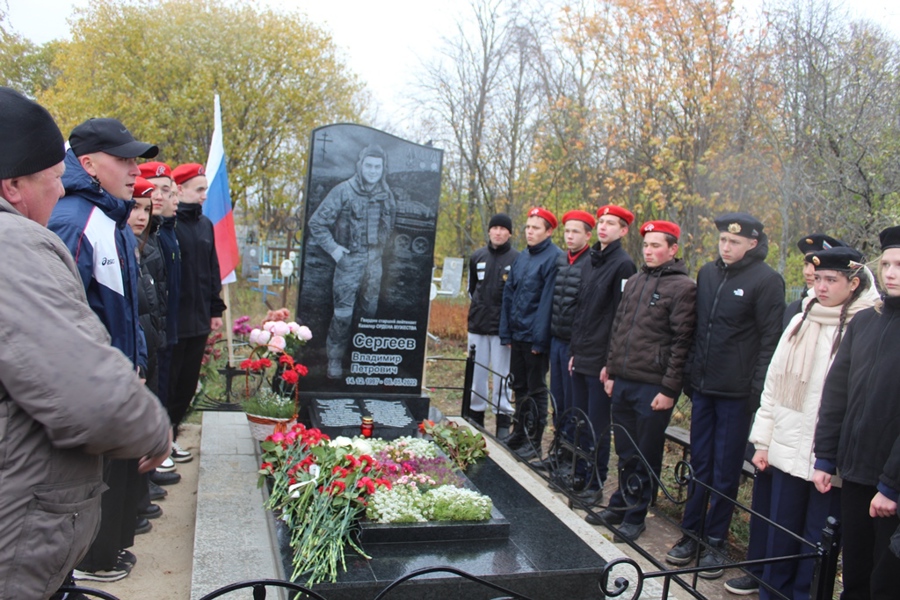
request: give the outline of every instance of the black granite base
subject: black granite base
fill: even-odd
[[[364,544],[363,549],[373,557],[369,561],[349,550],[347,556],[347,572],[340,574],[337,584],[319,584],[314,589],[330,600],[369,600],[395,580],[413,571],[427,567],[450,566],[487,580],[535,600],[587,600],[601,597],[598,587],[599,575],[605,561],[499,466],[489,458],[469,469],[467,475],[480,490],[491,497],[494,504],[510,523],[508,539],[490,540]],[[403,584],[385,596],[389,600],[472,600],[497,598],[500,592],[450,574],[434,573]],[[277,532],[285,573],[292,573],[288,531],[277,521]]]

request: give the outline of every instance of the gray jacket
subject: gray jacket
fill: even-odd
[[[54,233],[20,215],[9,203],[0,197],[0,431],[0,599],[47,598],[57,590],[65,576],[84,555],[98,531],[102,491],[102,455],[117,458],[133,458],[164,453],[168,440],[169,419],[159,402],[138,379],[130,362],[121,352],[112,348],[105,328],[87,304],[84,289],[69,250]]]

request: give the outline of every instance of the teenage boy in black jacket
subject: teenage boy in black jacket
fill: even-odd
[[[203,166],[195,163],[179,165],[171,172],[178,187],[179,198],[176,233],[181,256],[181,279],[178,318],[178,341],[173,349],[171,362],[168,409],[175,438],[179,426],[187,412],[196,389],[208,335],[222,326],[222,315],[226,307],[220,297],[221,279],[216,251],[213,224],[202,213],[202,203],[205,199],[208,185]],[[173,460],[184,463],[192,459],[191,454],[173,443]]]
[[[489,243],[472,254],[469,266],[469,285],[468,290],[471,302],[468,317],[468,346],[475,346],[475,356],[476,364],[473,375],[470,415],[483,426],[485,412],[489,400],[496,417],[496,434],[502,441],[508,437],[511,418],[514,411],[510,402],[510,392],[504,380],[510,369],[510,347],[500,343],[499,329],[503,290],[513,262],[519,253],[511,246],[512,222],[508,215],[500,213],[493,216],[489,223]],[[484,365],[494,372],[492,393],[488,393],[488,370],[480,365]]]
[[[767,369],[782,332],[785,291],[783,278],[764,262],[768,251],[767,238],[760,221],[746,213],[728,213],[714,220],[719,233],[719,258],[703,266],[697,277],[697,325],[691,359],[686,371],[685,390],[692,399],[691,432],[691,462],[696,479],[711,486],[720,493],[711,495],[705,530],[709,545],[720,552],[724,547],[734,506],[727,498],[736,498],[752,416],[758,407]],[[681,528],[689,532],[700,532],[704,495],[698,485],[687,500]],[[666,555],[666,561],[679,566],[692,561],[697,541],[686,534]],[[724,560],[719,553],[706,550],[700,560],[700,566],[710,567],[699,574],[702,578],[714,579],[722,576]]]
[[[583,497],[593,505],[602,499],[602,488],[607,478],[610,455],[610,397],[606,394],[600,375],[606,363],[612,325],[625,283],[636,271],[635,263],[622,247],[621,240],[627,233],[635,217],[628,209],[609,204],[598,209],[596,227],[598,239],[590,251],[589,261],[581,283],[581,288],[575,310],[569,349],[570,355],[568,369],[571,374],[574,406],[587,414],[595,437],[595,446],[587,449],[595,455],[596,466],[594,475],[584,473],[587,483]]]

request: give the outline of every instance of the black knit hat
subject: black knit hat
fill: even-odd
[[[809,253],[805,258],[805,262],[812,264],[816,270],[854,271],[862,267],[863,255],[858,251],[850,247],[844,246],[840,246]]]
[[[0,179],[9,179],[33,174],[51,167],[63,161],[65,154],[64,138],[49,112],[37,103],[8,87],[0,87]]]
[[[69,143],[75,155],[79,157],[94,152],[102,152],[121,158],[153,158],[159,153],[158,147],[148,143],[136,141],[132,134],[120,121],[110,118],[93,118],[82,123],[74,128],[69,137]]]
[[[498,213],[493,216],[490,220],[488,230],[496,226],[505,227],[511,234],[513,226],[511,218],[507,214],[503,213]]]

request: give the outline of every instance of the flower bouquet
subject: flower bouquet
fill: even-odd
[[[309,373],[307,367],[295,361],[294,356],[313,335],[308,327],[282,320],[290,315],[286,308],[279,311],[270,311],[261,328],[250,329],[249,336],[251,349],[249,357],[239,364],[245,373],[244,397],[241,403],[251,427],[254,438],[261,441],[274,432],[285,432],[297,418],[299,395],[299,379]],[[263,385],[266,371],[276,365],[276,371],[270,388]],[[251,388],[251,375],[259,375],[258,381]],[[279,317],[276,321],[269,319]]]
[[[491,517],[492,504],[489,498],[463,487],[463,478],[458,474],[456,465],[444,455],[434,443],[419,438],[402,438],[390,442],[380,439],[338,437],[332,440],[318,430],[297,424],[284,433],[275,433],[260,445],[263,453],[259,485],[271,477],[272,487],[266,507],[279,513],[290,533],[294,569],[291,579],[305,578],[307,585],[337,580],[339,566],[346,571],[344,551],[347,546],[369,559],[358,541],[359,521],[365,517],[377,523],[408,523],[435,520],[481,521]]]

